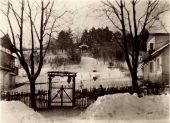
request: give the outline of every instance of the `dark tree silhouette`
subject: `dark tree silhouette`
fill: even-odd
[[[80,44],[84,44],[88,45],[91,52],[95,58],[101,58],[105,61],[112,59],[123,60],[124,60],[123,57],[119,57],[123,55],[124,54],[120,51],[121,50],[116,48],[117,44],[114,43],[112,38],[114,34],[112,31],[110,31],[108,27],[102,28],[97,28],[97,29],[93,27],[94,28],[92,28],[88,31],[85,29],[82,35]],[[119,55],[117,55],[118,53],[119,51]]]
[[[18,10],[18,8],[14,8],[13,4],[9,0],[7,6],[7,10],[6,12],[2,10],[3,14],[6,16],[10,29],[12,37],[12,41],[14,50],[23,68],[26,72],[28,78],[30,82],[31,102],[31,107],[35,110],[36,110],[35,89],[35,82],[41,71],[43,65],[43,61],[45,57],[48,48],[51,40],[52,39],[52,35],[55,30],[56,26],[56,21],[62,17],[66,12],[66,11],[61,14],[62,15],[52,16],[53,10],[54,1],[50,1],[50,0],[46,3],[42,0],[40,6],[36,1],[32,4],[27,0],[27,2],[24,1],[26,0],[22,0],[20,3],[21,9],[20,7],[20,11],[16,11]],[[25,34],[24,33],[30,34],[31,40],[31,41],[30,62],[28,63],[24,54],[24,42],[29,42],[30,39],[26,39],[24,38]],[[38,57],[38,64],[36,67],[35,64],[35,52]],[[19,34],[16,34],[15,29],[18,28],[19,30]],[[28,25],[25,29],[26,23],[24,22],[28,22],[29,26]],[[35,43],[38,42],[37,44]]]
[[[140,93],[139,90],[137,74],[138,62],[138,58],[141,47],[142,41],[145,40],[146,42],[148,36],[148,32],[145,30],[152,28],[154,25],[159,19],[160,22],[160,16],[168,10],[170,9],[168,7],[162,6],[161,7],[158,5],[162,5],[160,2],[159,0],[150,0],[146,1],[138,0],[133,0],[127,2],[131,3],[128,3],[124,0],[116,0],[111,2],[109,1],[103,1],[102,4],[103,6],[102,11],[107,18],[120,34],[119,35],[115,34],[113,39],[117,39],[116,41],[122,50],[130,72],[131,74],[132,82],[133,92]],[[140,7],[141,3],[143,3],[146,2],[141,9],[137,8]],[[130,44],[128,44],[128,39],[129,41]]]
[[[63,30],[59,32],[58,39],[56,40],[56,44],[59,49],[66,50],[73,45],[72,33],[70,29],[67,31],[63,31]]]

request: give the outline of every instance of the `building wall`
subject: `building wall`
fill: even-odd
[[[162,61],[162,55],[161,54],[159,55],[150,61],[145,64],[144,65],[144,80],[146,80],[154,83],[158,82],[162,82],[162,65],[161,67]],[[152,66],[152,70],[151,71],[151,66]],[[159,59],[159,64],[158,62]],[[153,65],[151,65],[152,63]]]
[[[164,50],[160,52],[160,54],[156,56],[156,57],[149,61],[145,63],[143,69],[144,67],[144,80],[150,81],[154,83],[156,82],[167,83],[169,82],[169,68],[170,70],[169,65],[169,46],[164,49]],[[149,40],[147,42],[147,51],[151,50],[150,49],[150,43],[153,43],[153,47],[154,51],[160,48],[169,42],[170,42],[169,40],[170,38],[170,34],[152,34],[149,36]],[[153,64],[153,70],[151,73],[151,64]],[[159,58],[159,68],[158,70],[158,65],[157,61]]]
[[[169,66],[170,62],[169,64],[170,60],[169,62],[170,55],[169,57],[170,53],[169,55],[169,46],[165,48],[162,52],[162,81],[166,83],[169,83],[169,78],[170,74],[169,69],[170,71],[170,64]]]
[[[1,86],[0,91],[2,91],[7,90],[14,87],[15,85],[15,74],[14,76],[11,72],[3,71],[5,70],[0,70],[0,86],[1,84],[0,88]]]
[[[157,35],[155,38],[155,44],[156,42],[155,46],[155,50],[156,50],[163,46],[169,42],[170,36],[168,35]]]
[[[170,36],[169,34],[161,34],[159,35],[150,35],[148,40],[147,43],[147,52],[149,49],[149,44],[152,43],[155,45],[153,46],[155,51],[156,50],[158,49],[169,42]]]
[[[147,43],[147,51],[151,50],[150,49],[150,43],[153,43],[153,47],[155,50],[155,37],[150,37],[150,39]]]
[[[156,56],[155,58],[150,61],[147,62],[144,66],[144,80],[147,80],[154,83],[163,83],[168,84],[169,82],[169,78],[170,74],[169,70],[170,68],[169,63],[170,65],[169,61],[170,63],[169,58],[170,58],[169,55],[169,46],[167,47],[162,51],[160,55]],[[152,62],[154,67],[153,68],[153,72],[150,71],[151,64],[150,66],[151,61]],[[159,58],[159,68],[156,66],[158,66],[158,62],[157,61]]]
[[[12,56],[12,52],[7,52],[6,50],[2,50],[6,48],[3,48],[1,45],[0,52],[0,90],[2,91],[7,90],[15,86],[15,76],[16,76],[13,71],[13,69],[15,66],[15,58],[16,57]]]
[[[0,67],[7,68],[9,69],[14,68],[15,64],[13,63],[15,63],[15,59],[12,55],[12,54],[7,53],[3,51],[0,51]]]

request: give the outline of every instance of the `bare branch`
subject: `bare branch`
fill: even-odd
[[[19,22],[19,20],[20,18],[21,19],[19,15],[17,13],[13,8],[12,4],[10,4],[11,6],[11,8],[16,19],[18,24],[19,28],[21,28],[21,26]],[[19,18],[19,19],[18,19],[18,18]]]
[[[132,27],[131,23],[129,10],[125,7],[127,6],[124,6],[124,7],[126,11],[128,16],[127,21],[128,19],[129,31],[130,29],[131,38],[133,38]]]
[[[51,15],[52,10],[54,3],[54,1],[53,1],[51,6],[50,9],[49,13],[48,15],[46,10],[46,19],[44,23],[43,24],[44,31],[45,29]],[[43,8],[47,10],[46,8],[48,7],[49,3],[46,5],[47,6]]]
[[[49,34],[49,40],[48,38],[49,41],[46,48],[44,53],[43,58],[43,60],[45,56],[48,48],[51,41],[51,38],[54,26],[57,19],[56,17],[55,20],[53,22],[50,33]]]
[[[118,26],[117,26],[108,13],[107,10],[102,10],[104,11],[106,16],[110,21],[118,30],[122,31],[122,29]]]
[[[29,13],[30,17],[29,15],[30,23],[31,31],[30,29],[31,33],[31,35],[32,45],[30,58],[31,60],[30,59],[31,63],[30,62],[31,70],[31,75],[34,75],[34,36],[33,27],[32,14],[31,8],[28,0],[27,1],[27,2],[29,10]]]

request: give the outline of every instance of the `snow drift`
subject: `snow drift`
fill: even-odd
[[[16,101],[0,101],[0,115],[1,123],[43,123],[40,121],[44,121],[45,119],[37,112],[36,112],[30,108],[29,108],[24,104],[22,102]]]
[[[83,118],[90,119],[105,119],[124,120],[132,120],[147,119],[145,120],[152,119],[167,119],[169,114],[169,95],[151,96],[147,96],[140,98],[136,97],[138,96],[133,96],[127,93],[123,94],[119,94],[109,95],[103,96],[98,98],[97,101],[90,105],[85,112],[81,114]]]
[[[108,95],[101,97],[98,98],[97,101],[90,105],[85,112],[82,113],[81,116],[72,117],[64,115],[63,117],[59,117],[55,112],[51,112],[51,110],[48,111],[50,117],[45,117],[37,112],[34,111],[21,102],[15,101],[0,101],[0,119],[1,123],[88,123],[95,123],[93,122],[102,123],[164,123],[168,123],[169,106],[169,95],[152,96],[148,96],[140,98],[136,97],[138,96],[133,96],[129,94],[125,93],[126,94],[120,94]]]

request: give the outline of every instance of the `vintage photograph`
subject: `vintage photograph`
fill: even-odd
[[[0,122],[3,123],[170,123],[170,117],[169,101],[170,94],[170,53],[169,49],[170,43],[170,0],[0,0]]]

